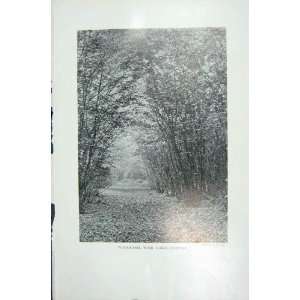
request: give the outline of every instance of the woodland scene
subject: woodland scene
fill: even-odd
[[[77,31],[78,144],[80,242],[227,242],[227,79],[226,32],[224,28],[184,28],[180,29],[122,29]]]

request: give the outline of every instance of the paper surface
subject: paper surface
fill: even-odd
[[[156,299],[248,299],[248,22],[248,5],[247,1],[172,1],[157,2],[135,1],[72,1],[53,1],[52,7],[53,23],[53,106],[54,110],[53,133],[54,150],[53,157],[53,201],[57,210],[53,228],[54,276],[54,299],[92,299]],[[77,31],[84,30],[125,29],[144,28],[207,28],[208,27],[226,28],[227,60],[228,163],[228,237],[226,243],[124,243],[80,242],[79,217],[78,141],[77,55]]]

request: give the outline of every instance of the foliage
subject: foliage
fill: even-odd
[[[201,192],[226,194],[227,184],[227,112],[226,47],[225,30],[221,28],[208,28],[204,29],[171,29],[83,31],[78,32],[78,87],[79,119],[79,184],[81,213],[86,204],[98,190],[110,184],[111,170],[113,165],[111,148],[116,138],[128,127],[138,128],[139,135],[136,139],[139,153],[145,164],[148,178],[153,188],[160,192],[175,195],[179,198],[195,200]]]
[[[79,129],[78,133],[79,141],[79,175],[80,209],[82,211],[85,204],[98,189],[104,187],[109,183],[110,165],[110,148],[113,142],[116,130],[124,128],[128,120],[126,113],[123,109],[135,101],[135,95],[133,87],[134,80],[132,75],[132,71],[127,66],[130,62],[130,55],[126,55],[123,50],[127,42],[121,31],[109,31],[105,32],[95,31],[80,31],[78,34],[78,81]]]

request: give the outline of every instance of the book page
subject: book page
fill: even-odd
[[[53,1],[52,3],[53,35],[52,81],[53,127],[52,181],[55,216],[53,224],[53,299],[123,300],[204,299],[248,299],[248,1],[151,1]]]

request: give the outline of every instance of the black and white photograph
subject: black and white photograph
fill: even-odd
[[[83,30],[77,32],[77,75],[78,121],[79,229],[80,242],[145,243],[190,243],[227,242],[228,205],[227,190],[228,181],[227,154],[227,74],[226,29],[222,27],[204,27],[198,28],[130,29]]]

